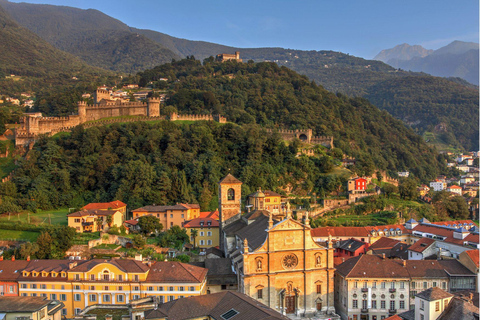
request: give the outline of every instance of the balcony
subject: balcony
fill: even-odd
[[[368,288],[361,288],[361,292],[368,292]]]
[[[94,222],[82,222],[82,226],[93,226]]]
[[[396,291],[396,289],[392,288],[390,289],[389,290],[390,293],[395,293]]]
[[[396,314],[397,313],[397,309],[389,309],[389,314]]]
[[[368,309],[361,309],[361,313],[364,314],[368,313]]]

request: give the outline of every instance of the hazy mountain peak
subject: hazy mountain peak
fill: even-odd
[[[470,42],[466,42],[455,40],[449,44],[434,51],[432,54],[436,55],[447,54],[462,54],[468,52],[468,51],[473,49],[475,50],[479,50],[479,45],[478,43]]]
[[[398,60],[409,60],[415,57],[425,57],[433,52],[433,50],[428,50],[419,45],[411,45],[404,43],[394,47],[394,48],[382,50],[381,52],[374,57],[374,60],[379,60],[387,63],[388,61],[393,59]]]

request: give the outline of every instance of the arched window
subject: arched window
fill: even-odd
[[[227,200],[235,200],[235,192],[233,188],[229,188],[231,189],[228,189],[227,194]]]

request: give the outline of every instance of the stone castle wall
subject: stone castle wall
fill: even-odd
[[[267,129],[267,132],[277,132],[283,139],[288,141],[298,139],[304,142],[314,144],[318,144],[322,145],[326,147],[332,148],[334,147],[333,142],[333,137],[329,136],[313,136],[313,132],[312,129],[300,130],[275,130]]]

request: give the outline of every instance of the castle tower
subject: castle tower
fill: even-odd
[[[97,89],[94,96],[95,104],[99,104],[101,100],[106,99],[104,100],[109,100],[111,99],[109,91],[104,89],[97,88]]]
[[[242,182],[234,177],[233,175],[229,174],[221,180],[220,179],[219,186],[219,213],[220,235],[220,249],[225,251],[224,245],[224,241],[223,228],[230,223],[235,221],[239,219],[241,214],[241,188]]]
[[[78,104],[78,113],[80,120],[80,121],[78,122],[83,123],[87,121],[87,116],[86,112],[87,104],[85,101],[78,101],[77,106]]]
[[[154,97],[147,99],[147,116],[150,117],[159,117],[160,115],[160,98],[152,98]]]

